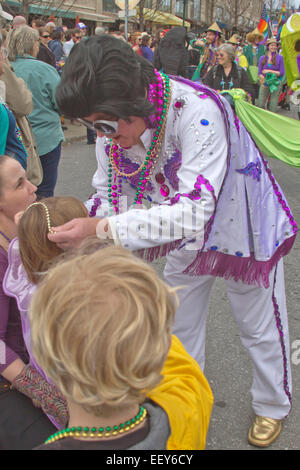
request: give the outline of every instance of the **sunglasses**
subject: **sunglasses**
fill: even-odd
[[[41,37],[45,38],[49,38],[51,36],[49,35],[44,35]]]
[[[222,57],[220,58],[224,57],[224,54],[221,53],[216,55],[217,59],[219,57]]]
[[[117,133],[118,129],[118,121],[97,120],[92,123],[83,119],[78,118],[77,121],[84,125],[86,127],[96,132],[98,131],[106,135],[112,135]]]

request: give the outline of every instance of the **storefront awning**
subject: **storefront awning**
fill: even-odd
[[[174,26],[183,26],[183,20],[180,18],[176,16],[166,12],[152,10],[150,9],[144,8],[143,11],[144,20],[147,21],[159,24]],[[184,24],[185,27],[190,28],[191,24],[187,21],[185,21]],[[136,8],[137,12],[137,18],[139,18],[139,9],[138,7]]]
[[[110,22],[114,23],[116,21],[117,17],[117,15],[111,16],[93,13],[87,12],[89,13],[82,12],[78,10],[76,11],[77,15],[78,16],[79,16],[81,20],[89,20],[99,22],[105,22],[110,23]]]
[[[76,15],[74,11],[52,8],[47,6],[39,5],[30,5],[29,10],[30,14],[38,15],[49,16],[52,14],[56,17],[65,18],[75,19]]]
[[[34,5],[34,4],[29,6],[29,13],[32,14],[36,15],[49,16],[52,14],[57,17],[68,18],[75,19],[76,15],[74,11],[52,7],[45,5]],[[13,0],[6,0],[5,4],[6,3],[12,7],[17,8],[19,9],[20,13],[20,15],[23,11],[23,9],[22,2],[19,1],[17,2]]]
[[[73,10],[64,9],[52,7],[46,5],[36,4],[37,5],[32,4],[29,8],[29,13],[35,15],[50,16],[51,14],[56,17],[74,19],[78,16],[83,20],[89,20],[97,22],[114,22],[117,18],[117,14],[113,17],[106,15],[98,14],[90,12],[82,12],[77,9],[75,11]],[[22,6],[21,3],[14,0],[6,0],[6,3],[13,7],[18,8],[21,14],[22,10]]]

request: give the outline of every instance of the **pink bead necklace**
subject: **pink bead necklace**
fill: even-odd
[[[140,165],[138,169],[130,173],[126,173],[122,171],[123,167],[122,162],[122,148],[115,144],[110,140],[109,162],[108,171],[108,200],[111,212],[114,213],[119,213],[119,204],[122,193],[122,178],[130,178],[140,173],[139,181],[133,205],[141,204],[148,181],[150,178],[154,167],[158,159],[166,124],[166,118],[169,107],[171,95],[170,84],[168,76],[164,74],[159,74],[156,70],[157,83],[150,84],[148,100],[155,106],[155,114],[150,118],[151,122],[155,129],[153,139],[145,157],[145,161]]]

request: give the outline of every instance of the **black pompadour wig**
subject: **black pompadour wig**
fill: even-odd
[[[146,97],[146,91],[148,91],[149,84],[156,81],[156,76],[152,64],[148,61],[134,52],[131,46],[124,41],[108,35],[92,36],[93,37],[81,41],[73,47],[64,67],[61,82],[57,88],[56,99],[61,112],[66,116],[72,118],[86,117],[94,113],[102,113],[128,120],[129,116],[145,117],[153,113],[154,108],[148,101]]]

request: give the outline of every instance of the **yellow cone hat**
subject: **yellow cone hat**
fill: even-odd
[[[215,22],[205,31],[209,31],[218,32],[220,34],[222,34],[222,32],[217,23]]]

